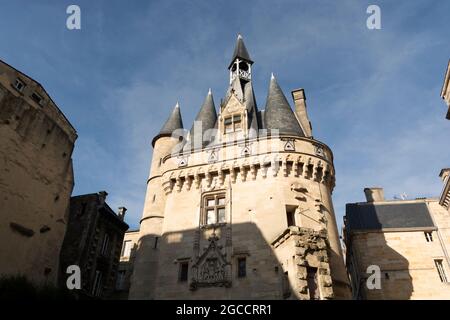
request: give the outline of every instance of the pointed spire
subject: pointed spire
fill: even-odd
[[[210,129],[214,129],[217,119],[217,114],[211,89],[209,89],[208,93],[205,99],[199,112],[196,117],[195,121],[190,131],[190,141],[192,142],[194,138],[196,139],[200,139],[204,142],[208,142],[211,137],[203,137],[204,132]],[[201,122],[201,132],[194,132],[196,127],[195,122]]]
[[[282,90],[278,84],[275,77],[272,72],[264,115],[265,121],[265,127],[268,129],[278,129],[281,134],[290,134],[303,137],[305,136]]]
[[[239,58],[247,61],[251,64],[253,63],[248,52],[243,40],[243,38],[240,33],[238,35],[234,51],[229,67],[230,69],[236,58]]]
[[[169,136],[170,137],[175,130],[179,129],[183,129],[183,125],[182,118],[178,101],[177,102],[172,111],[172,112],[163,126],[157,136],[155,136],[152,142],[153,147],[158,138],[165,136]]]

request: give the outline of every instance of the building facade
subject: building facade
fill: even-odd
[[[439,201],[440,205],[447,209],[450,214],[450,168],[444,168],[446,169],[442,169],[439,176],[440,176],[444,184],[443,189],[441,193]]]
[[[0,229],[0,276],[23,275],[36,284],[56,284],[58,276],[59,255],[66,228],[70,198],[74,183],[72,161],[71,157],[77,135],[75,130],[58,107],[40,84],[28,76],[0,60],[0,206],[1,210]]]
[[[81,290],[77,292],[81,298],[93,298],[106,299],[113,298],[123,239],[128,226],[124,221],[125,208],[121,207],[117,215],[106,202],[107,192],[102,192],[72,197],[70,201],[70,215],[68,221],[66,234],[61,251],[60,285],[64,286],[70,273],[67,272],[68,267],[72,265],[79,266],[81,273]]]
[[[447,105],[448,109],[446,117],[449,121],[450,119],[450,83],[449,85],[450,79],[450,59],[447,68],[447,70],[445,74],[443,86],[441,92],[441,96],[445,101]]]
[[[312,137],[311,125],[307,113],[304,91],[300,89],[292,92],[295,108],[294,112],[276,80],[272,74],[264,112],[258,109],[252,85],[253,63],[240,35],[228,68],[230,76],[229,87],[217,113],[211,91],[209,91],[191,129],[184,131],[178,103],[161,131],[152,141],[153,154],[130,290],[130,299],[339,299],[350,297],[350,287],[343,260],[331,195],[335,182],[335,175],[332,152],[328,146]]]
[[[132,230],[125,233],[121,252],[120,259],[116,281],[115,293],[114,295],[115,299],[123,300],[127,300],[128,298],[131,281],[131,276],[133,272],[133,268],[136,249],[139,238],[139,230]]]
[[[450,219],[449,212],[440,203],[437,199],[393,200],[385,200],[382,188],[365,188],[366,202],[347,204],[344,220],[344,239],[346,255],[346,263],[352,284],[354,299],[366,299],[370,300],[389,299],[403,300],[410,299],[450,299],[450,267],[449,263],[450,235]],[[375,268],[379,270],[379,287],[374,287],[374,277],[370,278],[374,273]]]

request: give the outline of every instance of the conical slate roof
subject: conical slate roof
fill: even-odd
[[[265,126],[268,129],[278,129],[281,134],[289,134],[303,137],[305,136],[285,96],[272,73],[270,82],[269,91],[267,98],[265,110],[264,114]]]
[[[236,58],[239,58],[248,61],[248,62],[253,63],[248,52],[243,40],[242,36],[239,34],[237,38],[237,39],[233,55],[230,63],[229,68],[231,67]]]
[[[217,120],[217,114],[214,102],[212,93],[210,89],[199,112],[196,117],[195,121],[190,131],[190,138],[191,146],[194,136],[196,139],[199,134],[198,138],[206,140],[202,142],[207,142],[211,137],[202,137],[206,131],[214,128]],[[201,132],[195,132],[195,122],[201,122]]]
[[[152,145],[154,146],[155,143],[158,138],[165,136],[171,136],[173,132],[174,131],[178,129],[183,129],[183,124],[180,109],[178,102],[177,103],[172,112],[163,126],[159,133],[153,138]]]

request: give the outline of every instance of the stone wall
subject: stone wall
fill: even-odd
[[[326,229],[328,268],[321,267],[332,280],[330,285],[328,277],[322,290],[323,298],[348,298],[350,294],[347,275],[344,267],[331,197],[334,181],[334,171],[331,151],[320,142],[305,138],[283,137],[268,139],[250,140],[245,143],[234,143],[178,156],[166,156],[158,166],[158,175],[150,177],[136,261],[130,293],[131,299],[282,299],[284,295],[283,263],[272,242],[288,228],[287,211],[293,208],[297,226],[316,232]],[[212,193],[223,193],[226,198],[226,223],[210,227],[202,225],[203,213],[203,197]],[[157,247],[153,246],[156,233],[147,227],[143,228],[153,215],[158,217],[160,232]],[[237,260],[245,257],[247,265],[247,277],[237,277]],[[189,281],[179,282],[180,264],[189,262]],[[211,272],[215,281],[205,280],[203,272]],[[286,255],[295,256],[298,248],[293,245]],[[290,286],[297,286],[296,281],[290,281]],[[210,261],[211,267],[205,266],[206,261]],[[305,298],[302,293],[298,293],[298,298]],[[154,288],[153,293],[147,288]],[[269,148],[264,151],[264,145]]]
[[[447,276],[449,280],[448,248],[450,244],[450,219],[447,211],[434,199],[421,200],[427,203],[436,228],[408,230],[359,231],[351,234],[351,239],[345,239],[348,246],[347,266],[351,275],[354,289],[353,295],[360,299],[442,299],[450,299],[450,283],[442,283],[435,265],[435,259],[442,259]],[[369,275],[366,271],[369,265],[378,265],[381,270],[381,289],[367,290],[366,282]],[[431,232],[433,241],[428,241],[424,232]]]
[[[0,228],[0,274],[7,275],[23,274],[33,281],[40,283],[56,283],[58,271],[59,254],[66,228],[69,201],[73,186],[73,172],[71,155],[76,137],[75,131],[40,85],[2,62],[0,66],[0,204],[1,211]],[[12,86],[18,76],[28,85],[22,92],[16,91]],[[30,99],[31,92],[38,92],[43,99],[40,105]]]

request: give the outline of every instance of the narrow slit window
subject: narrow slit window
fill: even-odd
[[[179,281],[182,282],[186,282],[188,279],[188,266],[189,268],[188,262],[181,262],[179,266],[180,266],[179,275]]]
[[[287,207],[286,210],[287,225],[288,227],[297,225],[296,224],[295,217],[295,208],[293,208]]]
[[[438,259],[440,260],[435,260],[436,269],[437,269],[441,282],[446,283],[448,282],[448,279],[444,268],[443,261],[442,259]]]
[[[239,278],[243,278],[246,277],[246,258],[238,258],[237,262],[238,272],[238,276]]]

